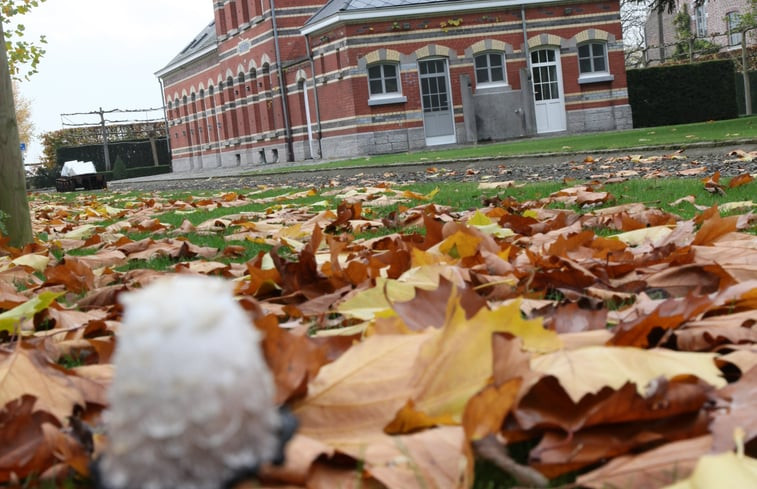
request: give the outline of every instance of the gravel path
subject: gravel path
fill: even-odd
[[[211,171],[192,176],[185,174],[171,174],[139,179],[124,180],[110,183],[109,188],[113,190],[163,191],[240,189],[262,185],[322,188],[353,185],[369,185],[385,181],[397,183],[502,181],[513,180],[521,182],[551,181],[569,179],[580,181],[631,178],[682,177],[703,178],[719,171],[723,179],[744,173],[757,174],[757,145],[751,142],[717,147],[689,147],[683,150],[666,149],[527,156],[456,161],[428,161],[416,164],[405,164],[323,170],[286,171],[286,166],[280,166],[281,172],[273,174],[252,174],[253,169],[230,169]]]

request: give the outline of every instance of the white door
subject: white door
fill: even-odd
[[[449,144],[456,143],[454,121],[454,112],[451,99],[446,59],[434,59],[432,60],[419,61],[419,74],[426,141],[427,145]]]
[[[559,51],[554,48],[545,48],[531,52],[531,64],[533,88],[534,92],[537,133],[545,133],[566,130],[566,122],[565,105],[562,84]]]

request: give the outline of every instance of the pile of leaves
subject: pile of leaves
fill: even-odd
[[[520,202],[508,197],[487,198],[478,209],[456,210],[433,204],[433,196],[383,186],[322,191],[323,201],[310,205],[290,204],[316,191],[292,191],[284,197],[262,199],[255,191],[182,199],[112,193],[83,195],[70,203],[32,198],[35,232],[44,239],[19,251],[0,241],[0,333],[0,483],[26,481],[34,477],[87,481],[90,463],[107,444],[107,434],[97,430],[113,368],[110,363],[123,311],[117,297],[169,273],[217,274],[235,282],[237,298],[266,337],[262,346],[276,382],[278,402],[288,404],[301,422],[284,466],[267,468],[260,477],[264,486],[426,488],[471,487],[484,461],[501,472],[497,484],[538,486],[575,479],[584,487],[655,487],[709,476],[714,465],[721,487],[738,487],[727,479],[754,472],[757,425],[753,407],[757,399],[757,239],[753,214],[735,209],[724,218],[717,207],[705,208],[690,220],[641,204],[613,205],[610,192],[587,185],[565,188],[542,199]],[[194,225],[188,220],[175,228],[158,219],[164,212],[197,213],[246,205],[251,201],[270,202],[266,212],[235,212]],[[246,262],[233,261],[243,250],[234,243],[220,249],[197,246],[179,236],[190,231],[271,246]],[[169,271],[157,271],[128,265],[165,256],[176,261]],[[392,204],[398,210],[378,220],[370,209]],[[396,233],[356,238],[370,229],[394,229]],[[131,232],[150,236],[134,241]]]

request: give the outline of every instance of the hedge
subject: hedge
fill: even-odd
[[[148,166],[133,168],[126,168],[124,179],[156,175],[160,174],[169,173],[172,171],[170,165],[164,165],[156,166]],[[113,170],[109,172],[103,172],[106,176],[106,180],[109,181],[114,180]]]
[[[121,158],[127,169],[134,168],[153,166],[153,157],[151,145],[148,140],[114,142],[108,144],[108,151],[112,169],[117,159]],[[103,149],[103,145],[85,145],[83,146],[73,146],[59,147],[56,152],[56,159],[57,165],[60,169],[66,161],[76,160],[93,162],[98,172],[105,172],[105,165]],[[170,165],[171,159],[167,141],[159,138],[156,143],[159,165]]]
[[[737,73],[735,77],[735,84],[738,109],[740,115],[746,114],[745,105],[744,87],[743,76],[741,73]],[[757,71],[751,71],[749,73],[752,114],[757,114]]]
[[[633,114],[633,127],[646,127],[736,118],[738,114],[734,64],[730,59],[705,62],[631,70],[627,72],[629,99]]]

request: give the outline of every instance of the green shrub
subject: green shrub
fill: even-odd
[[[708,61],[708,62],[630,70],[627,72],[629,99],[632,110],[634,127],[647,127],[728,119],[738,117],[734,66],[731,60]]]
[[[8,215],[1,210],[0,211],[0,235],[7,235],[7,230],[5,226],[5,221],[8,217]]]
[[[112,173],[112,180],[121,180],[127,178],[127,169],[125,164],[120,156],[118,156],[115,162]]]

